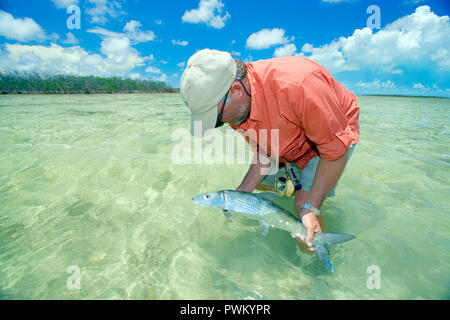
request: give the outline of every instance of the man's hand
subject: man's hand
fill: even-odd
[[[307,233],[306,238],[304,241],[310,246],[313,240],[314,234],[314,232],[322,232],[322,230],[318,220],[316,214],[312,212],[309,212],[302,216],[302,223]]]
[[[271,159],[261,153],[259,154],[254,154],[252,162],[248,171],[242,182],[236,189],[241,191],[252,192],[263,179],[264,177],[270,169],[272,164]],[[270,163],[269,167],[265,166]]]
[[[254,191],[241,186],[238,187],[234,189],[237,191],[251,192]]]
[[[293,237],[302,240],[298,242],[299,249],[303,252],[308,253],[312,253],[315,251],[312,247],[312,243],[314,236],[314,232],[323,232],[321,226],[317,217],[313,212],[309,212],[304,214],[301,221],[307,233],[306,238],[299,234],[292,234]]]

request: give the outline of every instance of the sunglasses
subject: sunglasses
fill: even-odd
[[[224,98],[224,101],[218,116],[215,127],[216,128],[220,127],[224,125],[224,122],[222,122],[222,118],[224,109],[227,99],[229,92],[229,90],[228,90]]]
[[[229,89],[224,98],[224,101],[221,109],[218,116],[215,127],[216,128],[223,126],[225,124],[222,122],[222,118],[224,109],[227,99],[227,98],[230,91]],[[251,97],[251,95],[247,90],[245,87],[245,86],[241,80],[238,80],[241,84],[246,94],[250,97]]]

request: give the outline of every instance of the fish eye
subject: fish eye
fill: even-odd
[[[208,194],[207,193],[206,198],[209,198],[211,196]]]

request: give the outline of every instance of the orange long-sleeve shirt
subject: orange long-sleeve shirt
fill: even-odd
[[[359,109],[356,96],[337,82],[325,68],[309,59],[302,57],[281,57],[247,63],[247,76],[251,91],[251,111],[248,119],[238,126],[230,124],[233,129],[240,129],[248,142],[254,143],[261,149],[271,155],[273,147],[271,143],[271,129],[278,129],[279,139],[279,145],[278,154],[280,162],[296,162],[302,170],[309,160],[319,154],[325,160],[336,160],[342,156],[351,144],[359,142]],[[245,133],[254,128],[257,137],[255,141]],[[267,139],[260,138],[261,129],[267,129]]]

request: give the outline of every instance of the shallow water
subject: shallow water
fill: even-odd
[[[450,153],[449,99],[386,97],[360,97],[361,139],[341,179],[334,198],[327,199],[322,208],[330,232],[343,232],[357,235],[357,239],[330,249],[336,272],[330,274],[316,257],[299,253],[294,240],[283,230],[271,230],[265,238],[254,225],[227,221],[219,211],[193,206],[191,197],[202,192],[237,187],[247,169],[247,164],[173,164],[171,154],[177,142],[172,139],[174,129],[189,129],[189,114],[178,94],[123,94],[119,95],[21,95],[0,97],[0,299],[7,299],[395,299],[450,299],[449,209]],[[80,289],[68,289],[68,266],[80,267]],[[367,282],[372,273],[367,271],[370,266],[379,266],[380,289],[368,289]],[[278,202],[289,210],[292,206],[292,199],[282,199]]]

